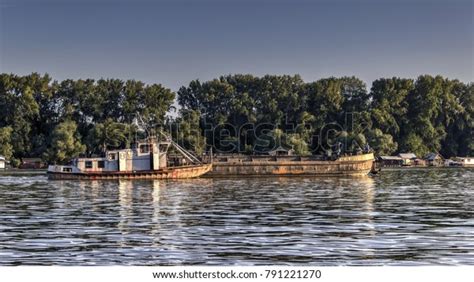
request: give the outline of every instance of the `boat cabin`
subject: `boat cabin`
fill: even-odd
[[[99,173],[104,172],[113,172],[148,171],[162,169],[167,167],[167,153],[171,143],[169,142],[157,142],[154,138],[147,141],[137,142],[131,149],[111,150],[106,152],[104,157],[94,158],[78,158],[73,160],[71,165],[67,166],[54,166],[54,171],[75,173],[78,172],[87,172],[85,173],[95,172]]]

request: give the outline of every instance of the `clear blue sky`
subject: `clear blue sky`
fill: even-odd
[[[300,74],[307,82],[331,76],[354,75],[368,82],[381,77],[415,77],[420,74],[439,74],[467,82],[474,81],[473,0],[314,0],[240,1],[236,0],[118,1],[106,0],[90,1],[68,0],[0,0],[0,72],[27,74],[32,72],[49,73],[55,79],[109,77],[127,79],[132,78],[150,83],[157,82],[176,90],[193,79],[207,80],[224,74],[249,73],[256,75],[273,74]]]

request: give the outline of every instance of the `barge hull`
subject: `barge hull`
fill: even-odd
[[[206,174],[205,177],[216,177],[245,176],[253,177],[260,176],[347,176],[359,176],[369,174],[373,168],[374,160],[373,154],[342,157],[334,161],[259,161],[237,162],[214,162],[212,171]]]
[[[109,172],[93,172],[81,173],[59,172],[54,172],[48,171],[48,178],[52,180],[102,180],[125,179],[123,180],[132,179],[172,179],[193,178],[201,176],[212,169],[212,164],[205,164],[203,165],[198,165],[182,167],[171,167],[159,170],[137,171]]]

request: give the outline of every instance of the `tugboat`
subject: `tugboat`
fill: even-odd
[[[198,177],[208,172],[212,169],[212,164],[207,164],[202,162],[196,157],[173,141],[168,136],[164,141],[160,141],[155,137],[149,137],[134,144],[131,149],[113,150],[106,151],[105,156],[98,158],[77,158],[72,160],[70,165],[49,165],[47,173],[49,179],[58,180],[94,180],[117,179],[170,179],[191,178]],[[176,155],[169,157],[169,152],[170,148],[174,148]]]

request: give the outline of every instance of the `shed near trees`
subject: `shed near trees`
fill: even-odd
[[[379,158],[378,156],[378,161],[381,167],[398,167],[403,165],[403,160],[401,157],[397,156],[380,156]]]
[[[19,167],[21,169],[42,169],[47,168],[47,164],[42,161],[41,158],[23,158]]]
[[[407,166],[409,166],[414,165],[416,160],[417,160],[417,156],[413,153],[401,153],[398,155],[402,160],[402,165]]]
[[[462,157],[462,162],[463,166],[470,166],[470,167],[474,166],[474,157],[464,157],[463,159]]]
[[[6,167],[6,160],[4,156],[0,156],[0,169],[5,169]]]
[[[444,159],[440,154],[436,153],[430,153],[426,155],[425,158],[424,158],[427,163],[427,165],[432,166],[443,166],[444,160]]]

